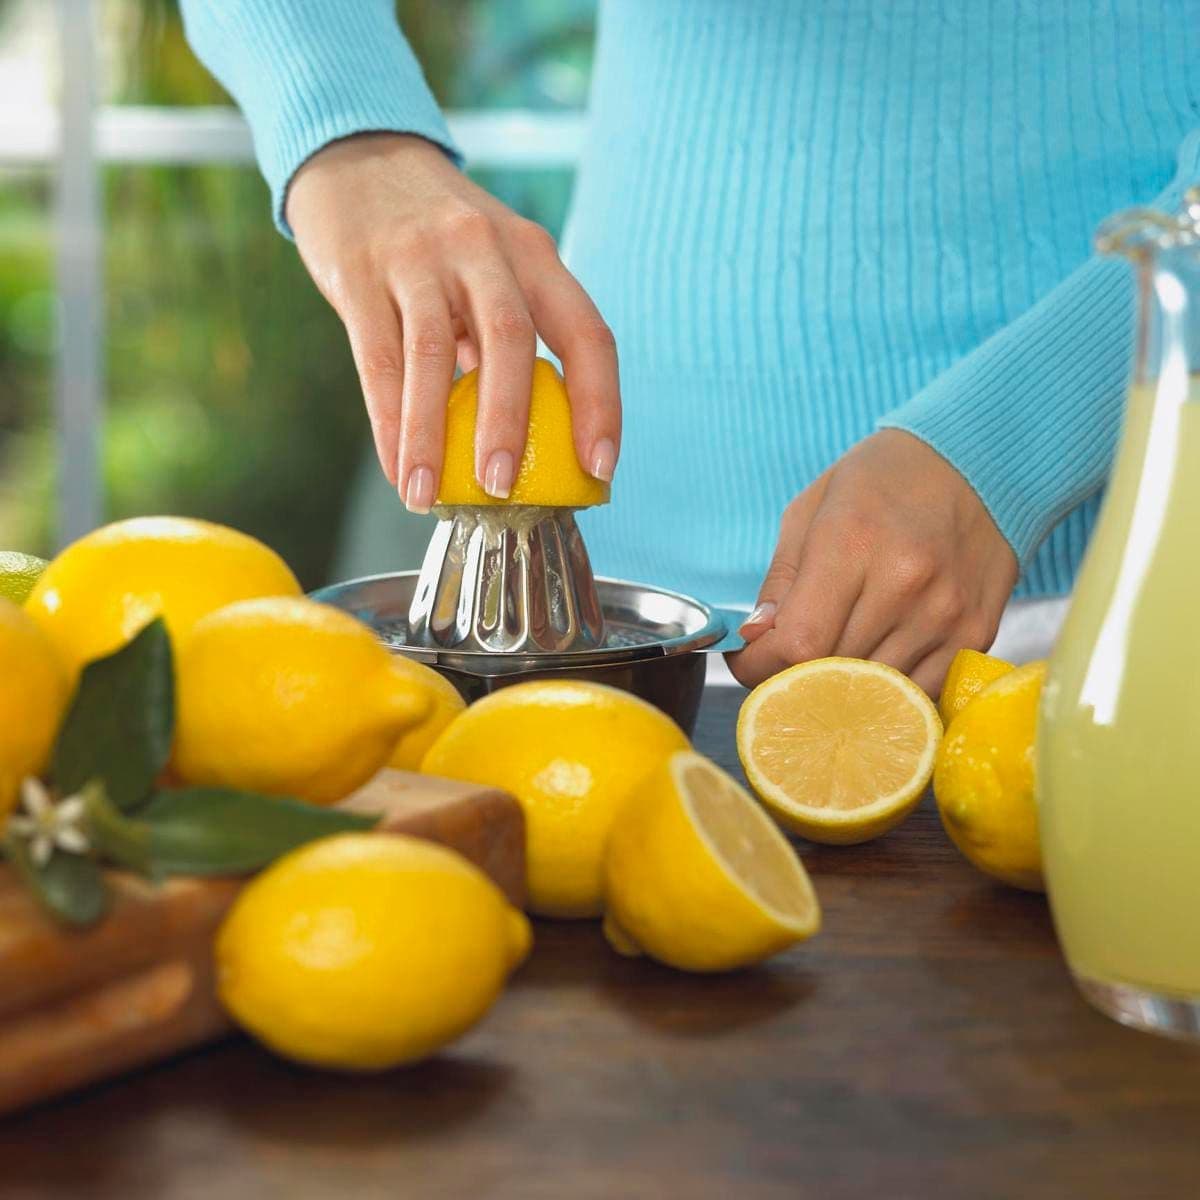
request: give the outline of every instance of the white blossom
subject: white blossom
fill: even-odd
[[[74,854],[86,854],[90,847],[82,825],[85,812],[84,798],[77,794],[55,803],[44,783],[33,777],[22,780],[20,792],[22,810],[9,818],[9,828],[11,832],[28,840],[32,861],[39,867],[47,864],[55,848]]]

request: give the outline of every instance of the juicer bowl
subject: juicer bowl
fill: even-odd
[[[594,580],[604,619],[604,639],[600,645],[557,653],[501,653],[433,647],[417,639],[410,627],[410,614],[420,572],[410,571],[362,578],[332,585],[313,593],[313,599],[339,607],[369,625],[390,650],[434,667],[453,682],[469,702],[502,687],[533,679],[578,679],[617,686],[655,705],[690,734],[695,723],[706,675],[707,652],[737,649],[743,643],[734,635],[739,618],[686,595],[643,584],[605,578]]]

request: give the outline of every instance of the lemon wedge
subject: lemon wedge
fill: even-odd
[[[789,843],[745,789],[709,760],[690,750],[679,750],[662,761],[636,789],[614,823],[605,853],[605,935],[618,954],[644,953],[679,969],[700,972],[722,971],[753,964],[813,935],[820,927],[820,906],[805,869]]]

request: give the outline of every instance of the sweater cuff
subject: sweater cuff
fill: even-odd
[[[326,144],[357,133],[383,131],[417,134],[439,145],[456,162],[460,158],[420,67],[397,24],[391,0],[357,0],[349,4],[315,0],[293,0],[284,6],[272,0],[184,0],[183,11],[189,42],[206,65],[237,101],[252,130],[257,160],[270,189],[275,223],[286,236],[292,236],[284,215],[287,188],[299,167]]]
[[[1133,352],[1134,289],[1128,263],[1093,257],[1034,306],[933,380],[924,390],[877,422],[878,428],[898,428],[920,438],[955,466],[974,488],[1022,564],[1026,565],[1055,524],[1105,482],[1120,430]],[[1154,202],[1169,211],[1177,209],[1186,186],[1200,178],[1200,130],[1184,140],[1174,181]]]
[[[924,441],[956,467],[976,491],[1023,566],[1027,564],[1051,528],[1076,505],[1102,486],[1118,435],[1131,353],[1132,291],[1127,263],[1092,259],[1027,312],[940,375],[910,401],[879,420],[878,427],[903,429]]]

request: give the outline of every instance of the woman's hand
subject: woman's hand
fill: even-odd
[[[963,647],[987,650],[1019,571],[1015,556],[971,486],[946,460],[918,439],[899,430],[883,430],[859,443],[788,506],[783,517],[777,548],[754,611],[741,630],[749,645],[728,659],[734,675],[747,687],[794,663],[831,655],[875,659],[904,671],[936,697],[953,653]]]
[[[562,361],[572,405],[576,450],[583,467],[605,482],[612,478],[620,440],[620,403],[616,352],[612,334],[585,292],[561,263],[552,237],[537,224],[521,218],[467,179],[432,142],[406,134],[363,134],[327,146],[300,168],[287,194],[286,213],[306,267],[347,328],[382,469],[411,511],[428,512],[437,494],[443,458],[445,410],[456,362],[464,371],[480,366],[475,468],[478,481],[493,497],[507,497],[524,449],[537,333]]]

